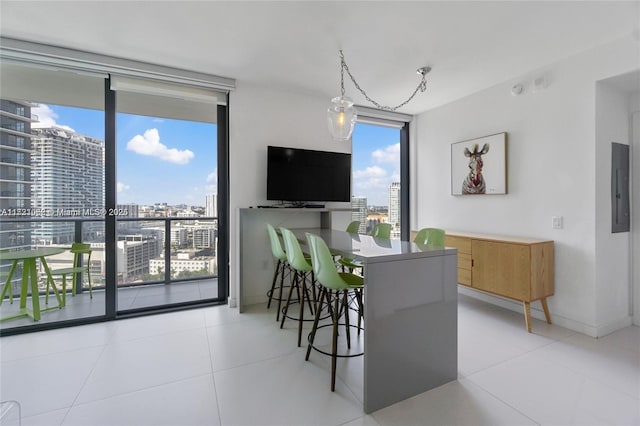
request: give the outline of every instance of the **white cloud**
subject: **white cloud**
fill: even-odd
[[[120,193],[128,190],[129,188],[130,190],[130,186],[122,182],[117,182],[117,192]]]
[[[353,173],[354,194],[358,194],[369,193],[388,190],[390,178],[386,170],[378,166],[372,166],[362,170],[358,170]]]
[[[371,159],[374,164],[362,170],[358,170],[353,173],[353,192],[355,195],[366,196],[370,205],[384,205],[388,204],[388,193],[391,183],[400,181],[399,174],[396,169],[400,166],[400,144],[396,143],[374,151],[371,154]]]
[[[400,143],[396,143],[388,146],[383,149],[379,149],[372,152],[372,156],[375,163],[388,163],[396,165],[400,164]]]
[[[139,154],[156,157],[162,160],[181,165],[187,164],[190,160],[194,158],[194,153],[189,150],[180,150],[173,148],[169,148],[160,142],[160,138],[158,130],[154,128],[145,130],[144,135],[136,135],[127,143],[127,150],[133,151]]]
[[[31,124],[31,128],[44,128],[55,127],[75,132],[75,130],[69,126],[63,125],[57,123],[58,114],[54,111],[46,104],[40,104],[37,106],[32,108],[31,111],[32,115],[36,115],[38,117],[38,121]]]
[[[207,193],[217,193],[217,169],[207,175],[206,180],[206,184],[205,189]]]
[[[353,173],[354,180],[355,179],[378,178],[385,177],[387,174],[386,170],[378,166],[372,166],[362,170],[358,170]]]

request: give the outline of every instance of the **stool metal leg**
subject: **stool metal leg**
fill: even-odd
[[[332,373],[331,382],[331,392],[335,391],[335,377],[336,373],[337,353],[338,324],[339,316],[339,296],[337,291],[336,296],[334,302],[333,330],[332,343],[331,368],[331,375]]]
[[[271,304],[278,276],[278,275],[282,261],[278,258],[276,265],[272,282],[271,288],[268,294],[268,298],[267,309],[270,309]]]
[[[350,329],[350,321],[349,317],[350,315],[348,301],[348,291],[343,289],[342,304],[344,308],[345,322],[346,334],[347,344],[347,348],[349,349],[351,348]]]
[[[282,317],[280,326],[281,330],[283,327],[291,300],[291,297],[294,290],[297,286],[297,272],[294,271],[294,276],[292,280],[291,286],[289,290],[287,300],[284,307],[282,311]]]
[[[281,308],[282,300],[282,295],[284,284],[284,278],[287,267],[286,268],[286,263],[283,261],[281,264],[281,272],[279,290],[278,299],[278,303],[276,321],[279,321],[280,317]]]

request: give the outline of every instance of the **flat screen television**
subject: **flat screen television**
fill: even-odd
[[[332,201],[347,202],[351,201],[351,154],[272,146],[268,146],[267,193],[267,200],[285,201],[300,204],[308,202],[315,202],[320,203]]]

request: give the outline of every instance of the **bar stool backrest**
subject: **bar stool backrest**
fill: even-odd
[[[414,239],[415,243],[428,245],[439,246],[444,246],[445,236],[445,230],[438,228],[422,228],[416,235]]]
[[[306,259],[301,249],[298,241],[294,233],[288,229],[281,227],[280,229],[284,242],[287,259],[290,266],[299,271],[304,272],[308,272],[312,270],[312,267]]]
[[[353,221],[351,222],[350,222],[346,229],[346,232],[354,234],[358,233],[361,221]]]
[[[287,261],[287,256],[281,245],[279,237],[275,229],[271,224],[267,224],[267,228],[270,241],[271,249],[273,256],[277,259],[283,261]]]
[[[328,247],[322,238],[314,234],[306,233],[306,237],[309,244],[313,270],[316,280],[326,287],[335,290],[349,289],[349,285],[341,278],[337,270],[335,263]]]
[[[390,239],[391,230],[392,228],[391,224],[385,223],[380,223],[376,225],[375,225],[371,232],[371,236],[377,238]]]

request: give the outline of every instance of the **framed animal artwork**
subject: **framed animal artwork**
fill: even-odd
[[[507,177],[506,156],[507,132],[490,135],[451,144],[451,195],[503,194],[507,194]]]

